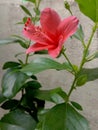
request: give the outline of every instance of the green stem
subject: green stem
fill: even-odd
[[[63,48],[62,53],[63,55],[68,62],[69,64],[72,68],[75,73],[76,73],[76,72],[72,64],[67,56],[64,51],[64,50]]]
[[[25,64],[29,63],[28,62],[29,56],[29,54],[26,55]],[[30,47],[31,41],[31,39],[28,43],[28,49]]]
[[[37,6],[37,8],[39,8],[41,0],[39,0]]]
[[[35,8],[37,8],[37,0],[35,0]]]
[[[40,15],[37,14],[37,11],[39,11],[39,7],[41,2],[41,0],[36,0],[34,6],[35,4],[35,9],[34,7],[35,11],[35,15],[34,18],[35,20],[33,21],[34,25],[37,21],[36,20],[36,18]]]
[[[70,4],[65,0],[64,0],[64,4],[66,9],[68,10],[71,15],[73,15],[73,14],[70,8]]]
[[[70,102],[69,101],[70,96],[74,89],[75,89],[75,85],[77,80],[77,76],[80,71],[81,71],[83,66],[86,61],[86,59],[85,59],[88,52],[88,50],[90,46],[94,35],[96,31],[98,25],[96,23],[94,27],[93,27],[91,35],[87,45],[83,54],[82,61],[81,61],[79,69],[77,75],[75,75],[75,77],[71,87],[68,93],[66,103]]]
[[[67,95],[66,103],[70,102],[69,101],[70,96],[73,91],[75,88],[75,84],[77,79],[76,76],[75,77],[72,84],[70,89]]]
[[[36,0],[35,3],[35,8],[38,9],[39,9],[40,4],[41,0]]]
[[[69,12],[73,17],[73,14],[71,10],[69,8]]]
[[[92,31],[90,38],[86,47],[84,51],[81,63],[79,69],[79,73],[82,68],[86,60],[87,59],[85,59],[88,52],[88,50],[91,44],[92,40],[97,28],[97,23],[96,23],[93,28]]]
[[[28,53],[26,56],[25,64],[27,64],[28,63],[29,55]]]
[[[86,46],[84,40],[82,40],[82,44],[85,50]]]

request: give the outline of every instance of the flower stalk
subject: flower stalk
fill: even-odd
[[[68,1],[64,0],[64,4],[66,9],[68,10],[71,15],[73,15],[73,14],[70,8],[70,3],[69,5]]]
[[[88,43],[84,51],[83,56],[81,61],[80,66],[78,70],[78,72],[75,76],[73,82],[69,91],[67,95],[66,103],[70,102],[69,101],[70,96],[75,88],[76,88],[76,83],[78,75],[82,69],[84,64],[85,64],[86,60],[86,56],[88,52],[89,48],[91,44],[92,40],[97,28],[97,24],[95,24],[92,30],[91,36],[90,37],[88,41]],[[69,61],[68,58],[67,60]],[[71,64],[71,63],[70,62],[70,64]]]
[[[67,56],[64,50],[64,47],[62,50],[62,53],[65,58],[73,70],[75,74],[76,72],[71,62]]]
[[[81,70],[83,66],[86,61],[86,56],[88,52],[90,46],[94,35],[96,31],[97,27],[97,23],[95,23],[94,28],[93,26],[92,32],[87,45],[85,49],[84,50],[84,51],[81,63],[79,69],[79,73],[80,71]]]

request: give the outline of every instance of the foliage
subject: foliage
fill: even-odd
[[[98,0],[85,0],[87,1],[83,0],[75,0],[78,4],[81,11],[81,12],[90,18],[95,22],[98,22]],[[88,5],[89,5],[89,6],[88,7]]]
[[[89,53],[89,49],[93,38],[96,31],[98,27],[98,0],[75,0],[77,4],[80,9],[81,13],[93,20],[94,24],[93,29],[92,27],[92,32],[88,41],[89,42],[85,41],[85,37],[83,29],[81,24],[79,25],[77,30],[75,34],[71,36],[71,39],[75,38],[80,41],[83,48],[83,54],[82,59],[79,66],[72,63],[67,55],[66,48],[63,46],[58,58],[64,55],[65,61],[61,63],[57,60],[45,57],[48,52],[47,50],[38,51],[33,53],[33,55],[22,53],[14,54],[18,61],[7,61],[2,68],[6,71],[2,78],[2,85],[1,83],[2,90],[0,93],[0,103],[1,109],[7,110],[9,112],[3,116],[0,120],[0,130],[14,130],[12,129],[19,130],[90,130],[88,120],[84,117],[80,113],[83,109],[79,103],[69,100],[72,93],[76,88],[78,89],[88,82],[98,79],[98,67],[94,68],[85,68],[84,65],[89,62],[95,60],[93,59],[98,58],[98,51],[93,53]],[[62,88],[57,86],[55,89],[43,90],[43,87],[37,78],[36,74],[37,74],[50,69],[58,71],[64,70],[71,74],[74,78],[71,86],[69,92],[65,92]],[[33,12],[29,11],[24,5],[19,5],[23,12],[27,15],[21,19],[17,24],[25,24],[29,16],[34,25],[38,24],[40,17],[40,8],[41,0],[23,0],[23,2],[29,2],[33,7]],[[0,45],[10,44],[11,43],[18,44],[26,50],[31,46],[31,40],[28,40],[23,37],[17,35],[13,35],[11,39],[5,40],[0,40]],[[72,16],[73,14],[70,4],[65,0],[64,3],[65,7]],[[29,62],[29,57],[35,55],[44,55],[44,57],[37,56],[37,57],[30,61]],[[51,102],[53,106],[46,109],[46,102]],[[24,54],[26,58],[23,60],[17,56]],[[16,99],[16,94],[20,94],[18,99]]]
[[[43,118],[39,120],[41,120],[41,121],[38,125],[38,130],[51,130],[49,129],[54,130],[54,129],[57,130],[89,130],[89,128],[87,120],[82,116],[69,104],[68,104],[62,103],[64,104],[59,104],[53,107],[52,109],[45,113]],[[39,115],[42,116],[44,115]],[[51,120],[52,118],[52,122]],[[57,122],[58,120],[58,124]],[[61,117],[63,118],[60,118]]]

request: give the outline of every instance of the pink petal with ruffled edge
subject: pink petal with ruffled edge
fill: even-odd
[[[47,34],[48,36],[48,32],[50,34],[56,35],[55,34],[57,30],[57,28],[61,21],[60,17],[57,12],[51,9],[51,8],[48,8],[44,9],[41,13],[40,22],[42,27],[45,32],[47,32]]]
[[[74,16],[70,16],[70,17],[63,20],[60,24],[58,28],[58,35],[62,35],[63,37],[64,42],[65,40],[76,32],[79,20]]]
[[[77,28],[79,20],[78,22],[78,19],[74,16],[69,16],[71,17],[64,19],[62,22],[58,14],[53,10],[49,8],[47,8],[42,11],[40,20],[42,28],[37,26],[35,26],[31,23],[30,18],[27,22],[23,33],[24,33],[25,36],[36,42],[36,43],[29,47],[26,52],[27,53],[43,50],[48,50],[49,55],[54,58],[58,56],[59,55],[65,40],[69,37],[74,34]]]
[[[40,43],[36,43],[32,45],[26,50],[26,53],[29,54],[29,53],[43,50],[47,50],[52,47],[50,46],[52,45],[44,45]]]
[[[62,35],[59,40],[59,42],[57,46],[49,48],[48,50],[49,54],[52,58],[56,58],[60,53],[63,45],[64,44],[63,37]]]

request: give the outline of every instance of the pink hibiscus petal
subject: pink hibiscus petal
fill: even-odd
[[[69,18],[63,20],[60,24],[58,28],[58,35],[61,35],[59,34],[63,35],[64,41],[69,37],[72,35],[76,32],[79,20],[74,16],[70,16]]]
[[[60,36],[59,42],[57,46],[56,45],[54,49],[54,46],[48,49],[49,54],[52,58],[56,58],[60,53],[62,49],[64,43],[63,40],[63,36]]]
[[[40,21],[42,27],[36,26],[32,23],[30,19],[28,19],[25,25],[25,27],[23,31],[23,34],[30,39],[36,42],[36,43],[29,47],[26,52],[27,54],[33,52],[43,50],[48,50],[49,55],[54,58],[58,56],[60,53],[65,40],[75,33],[76,30],[78,25],[78,20],[75,16],[71,16],[67,18],[62,21],[61,20],[57,12],[49,8],[47,8],[43,10],[41,14]]]
[[[24,36],[25,36],[29,39],[33,41],[42,43],[43,44],[48,44],[49,42],[53,43],[52,39],[46,35],[44,35],[46,34],[38,30],[34,31],[33,29],[32,31],[26,30],[24,28],[23,32]]]
[[[44,45],[40,43],[36,43],[32,45],[26,50],[26,53],[29,54],[29,53],[39,51],[44,50],[48,50],[48,46]]]
[[[45,32],[47,32],[47,34],[51,33],[49,34],[55,34],[58,26],[59,25],[61,21],[60,17],[57,12],[51,9],[51,8],[48,8],[44,9],[41,13],[40,21],[41,25]]]
[[[28,37],[27,38],[36,42],[39,42],[44,44],[48,44],[49,42],[53,42],[51,38],[46,35],[42,30],[42,28],[38,26],[34,26],[32,23],[30,19],[29,18],[25,24],[25,27],[23,31],[24,36]]]

